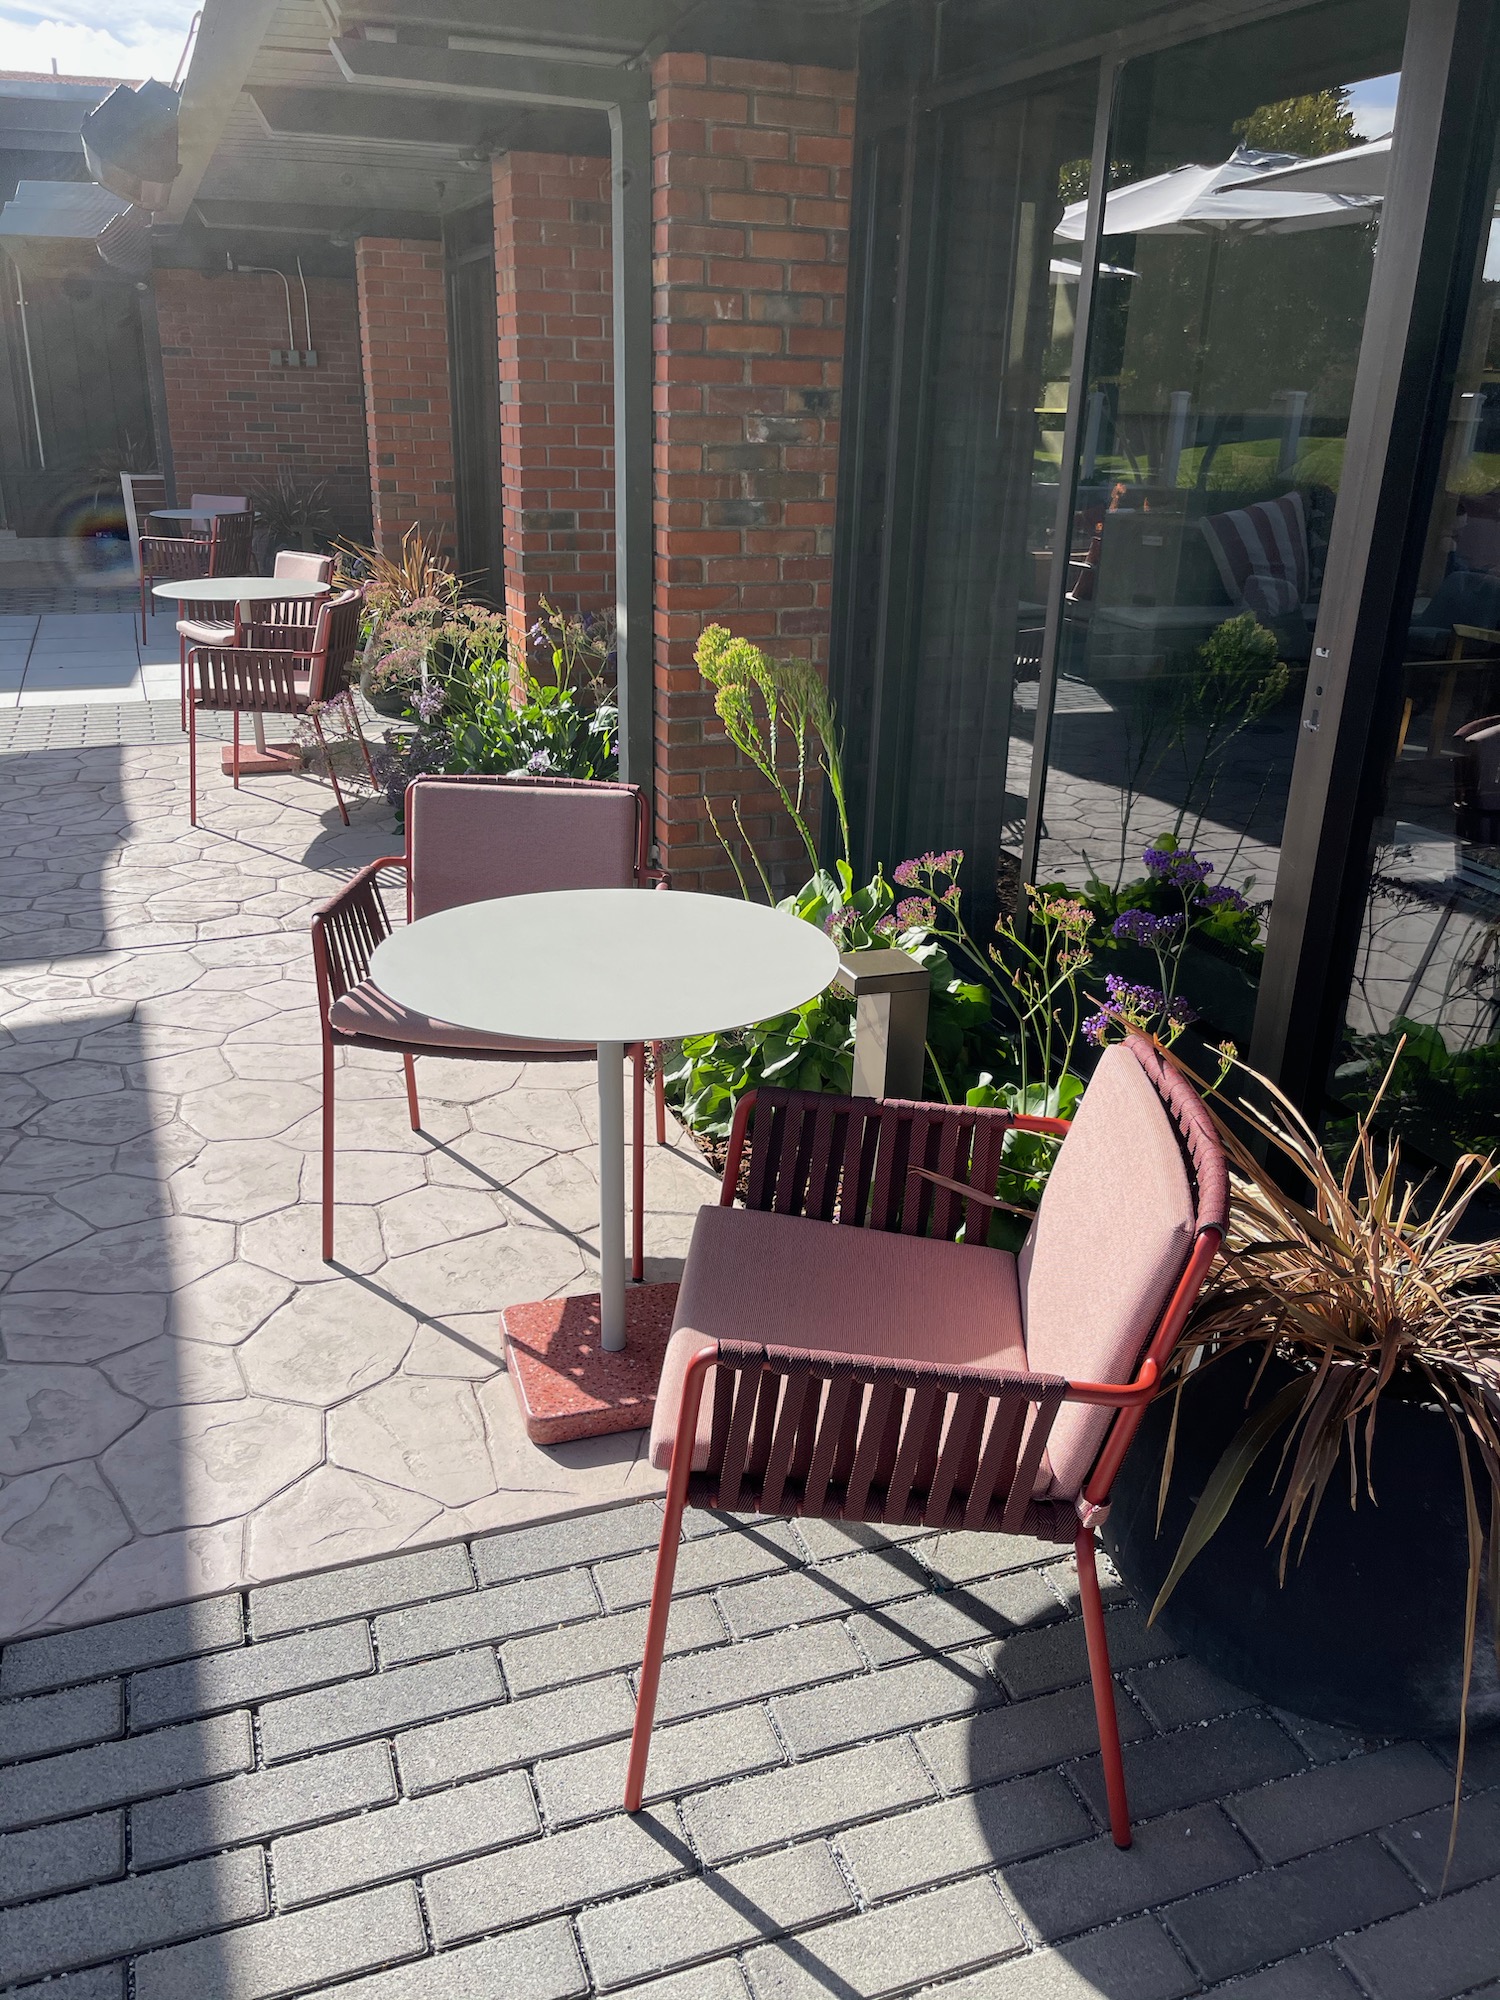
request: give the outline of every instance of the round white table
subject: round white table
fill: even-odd
[[[784,913],[736,899],[692,893],[612,889],[528,894],[458,906],[414,922],[383,941],[371,959],[373,983],[398,1003],[434,1018],[493,1034],[597,1048],[600,1155],[601,1345],[610,1352],[625,1346],[624,1050],[630,1044],[738,1027],[786,1012],[822,991],[838,972],[838,948],[820,929]]]
[[[149,508],[146,515],[149,520],[181,521],[210,523],[221,516],[242,512],[249,509],[219,507],[209,508],[173,507]]]
[[[318,597],[331,593],[330,583],[311,580],[243,575],[173,580],[152,585],[152,597],[174,602],[234,605],[237,609],[237,622],[248,622],[256,603]],[[255,757],[241,757],[241,769],[253,775],[300,767],[300,752],[295,745],[273,747],[266,744],[263,716],[257,709],[253,716]]]

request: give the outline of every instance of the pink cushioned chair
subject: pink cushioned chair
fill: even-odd
[[[987,1110],[764,1090],[740,1102],[718,1207],[699,1211],[655,1405],[650,1458],[669,1478],[627,1777],[626,1809],[640,1807],[684,1505],[730,1510],[1021,1534],[1074,1546],[1113,1837],[1122,1848],[1132,1838],[1093,1539],[1117,1471],[1223,1236],[1228,1194],[1224,1156],[1202,1102],[1150,1042],[1136,1035],[1104,1052],[1072,1124]],[[1008,1129],[1066,1134],[1024,1246],[1016,1257],[985,1244]],[[732,1207],[747,1135],[750,1154],[747,1206]]]
[[[516,775],[497,777],[476,775],[418,777],[406,791],[406,853],[373,861],[313,916],[312,939],[323,1032],[323,1257],[332,1262],[334,1226],[334,1052],[338,1045],[388,1049],[403,1055],[411,1129],[421,1129],[414,1063],[417,1054],[517,1062],[593,1058],[595,1049],[493,1036],[414,1013],[386,996],[369,978],[369,958],[391,928],[378,883],[383,870],[404,872],[408,921],[474,901],[550,890],[666,886],[666,877],[648,866],[649,825],[641,788],[626,784]],[[633,1276],[643,1274],[644,1046],[634,1047]],[[657,1143],[665,1144],[665,1108],[660,1048],[655,1049]]]
[[[182,692],[182,727],[186,732],[188,699],[187,649],[194,645],[219,646],[244,645],[261,648],[312,650],[321,598],[313,596],[259,602],[252,624],[239,627],[237,604],[180,602],[177,630],[179,636]],[[272,577],[330,584],[333,570],[333,558],[300,551],[282,550],[275,555]]]

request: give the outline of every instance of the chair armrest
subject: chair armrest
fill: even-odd
[[[321,1019],[326,1033],[330,1005],[368,977],[370,960],[376,947],[392,930],[380,890],[380,871],[407,868],[405,855],[379,857],[365,866],[331,898],[315,910],[310,923]]]

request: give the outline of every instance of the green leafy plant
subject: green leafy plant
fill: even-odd
[[[254,489],[249,496],[256,515],[256,529],[269,549],[288,548],[313,551],[325,547],[333,526],[333,513],[328,501],[327,480],[310,481],[282,465],[272,481]]]
[[[1380,1104],[1380,1124],[1416,1145],[1429,1158],[1453,1158],[1473,1148],[1500,1154],[1500,1042],[1450,1048],[1439,1027],[1401,1017],[1384,1033],[1350,1037],[1334,1076],[1334,1093],[1359,1114]],[[1338,1144],[1349,1143],[1358,1121],[1339,1120],[1329,1128]]]

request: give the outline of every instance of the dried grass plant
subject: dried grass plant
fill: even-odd
[[[1460,1241],[1459,1230],[1475,1199],[1500,1178],[1495,1159],[1466,1153],[1440,1187],[1402,1172],[1400,1141],[1377,1131],[1377,1112],[1396,1060],[1357,1129],[1346,1164],[1338,1168],[1294,1105],[1263,1076],[1234,1061],[1248,1088],[1228,1097],[1169,1054],[1209,1100],[1231,1170],[1230,1227],[1224,1250],[1170,1365],[1176,1393],[1161,1483],[1162,1506],[1169,1486],[1182,1384],[1191,1371],[1243,1349],[1260,1350],[1257,1382],[1273,1355],[1293,1365],[1296,1377],[1249,1417],[1222,1455],[1190,1520],[1152,1612],[1153,1618],[1225,1517],[1253,1464],[1279,1438],[1277,1480],[1281,1578],[1306,1546],[1320,1505],[1336,1479],[1347,1486],[1349,1505],[1378,1499],[1371,1458],[1382,1398],[1393,1391],[1438,1409],[1451,1425],[1465,1502],[1469,1557],[1457,1777],[1461,1788],[1480,1601],[1486,1567],[1500,1653],[1500,1241]],[[1258,1155],[1294,1170],[1278,1179]],[[1217,1113],[1215,1097],[1236,1116],[1234,1125]],[[1304,1198],[1288,1192],[1281,1178],[1299,1182]],[[1489,1535],[1481,1502],[1487,1482]]]
[[[433,599],[446,606],[457,604],[463,583],[435,540],[429,540],[420,524],[414,523],[403,533],[397,554],[388,557],[371,547],[341,540],[334,547],[339,560],[336,589],[358,584],[365,588],[367,603],[381,619],[421,599]]]

